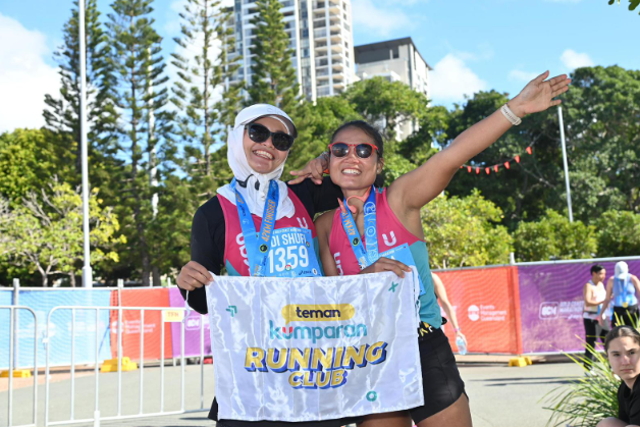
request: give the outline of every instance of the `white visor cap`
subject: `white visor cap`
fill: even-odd
[[[614,271],[615,276],[617,279],[624,280],[626,279],[629,273],[629,268],[627,263],[623,261],[621,261],[616,263]]]
[[[288,130],[288,133],[295,138],[297,137],[297,130],[291,118],[282,110],[274,106],[267,104],[255,104],[240,111],[235,120],[234,129],[236,129],[241,126],[244,126],[262,117],[270,116],[282,122]]]

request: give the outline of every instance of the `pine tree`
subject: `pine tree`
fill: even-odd
[[[209,199],[216,188],[231,175],[227,164],[224,168],[213,168],[212,149],[226,138],[226,126],[232,125],[241,101],[240,94],[241,84],[229,84],[239,66],[237,62],[240,58],[235,53],[235,40],[233,36],[233,28],[226,25],[233,13],[233,9],[222,7],[220,0],[187,0],[184,9],[180,14],[182,36],[174,39],[181,49],[182,53],[174,53],[172,64],[178,68],[179,81],[174,84],[172,102],[184,113],[180,120],[180,134],[184,143],[185,158],[183,166],[189,177],[196,196],[194,200],[196,207],[205,199]]]
[[[128,144],[125,153],[130,162],[127,166],[127,188],[122,191],[125,195],[120,203],[125,230],[133,246],[128,248],[130,252],[128,259],[139,257],[142,269],[142,284],[149,286],[149,275],[153,271],[153,285],[160,285],[159,269],[152,262],[152,248],[159,244],[149,240],[149,229],[153,228],[157,216],[158,196],[161,167],[165,160],[169,160],[175,150],[172,140],[172,115],[166,108],[168,94],[166,86],[167,78],[164,74],[165,63],[162,57],[160,44],[162,39],[153,28],[151,0],[116,0],[112,5],[113,13],[109,14],[109,21],[107,25],[112,46],[111,56],[116,72],[119,93],[118,104],[126,121],[121,134],[123,143]]]
[[[106,197],[110,196],[112,169],[120,163],[113,157],[117,150],[116,126],[118,118],[114,98],[114,77],[112,68],[108,59],[108,40],[100,22],[100,13],[97,9],[97,0],[86,0],[85,15],[86,53],[86,77],[87,99],[86,107],[88,128],[87,135],[91,164],[89,180],[93,186],[102,187],[101,196]],[[63,27],[64,43],[54,55],[60,66],[61,86],[58,99],[48,93],[45,97],[46,108],[43,113],[47,127],[55,132],[68,135],[77,149],[74,161],[77,177],[76,181],[80,182],[81,169],[80,104],[80,66],[78,4],[76,0],[70,18]]]
[[[251,51],[251,84],[248,90],[251,104],[258,103],[269,103],[277,106],[289,114],[294,114],[298,106],[300,98],[296,71],[293,67],[291,58],[295,52],[289,48],[290,42],[280,10],[282,6],[279,0],[257,0],[256,5],[259,13],[250,21],[255,27],[254,31],[255,37]]]

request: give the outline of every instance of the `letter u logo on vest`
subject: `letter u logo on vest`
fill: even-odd
[[[392,241],[390,242],[386,234],[382,234],[383,240],[386,246],[392,247],[393,246],[397,243],[397,239],[393,230],[392,232],[391,230],[390,234]]]
[[[297,217],[296,218],[300,226],[300,228],[309,229],[306,219],[307,218],[303,218]]]

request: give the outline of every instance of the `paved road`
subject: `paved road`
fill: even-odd
[[[475,427],[543,427],[548,420],[550,412],[542,408],[541,397],[554,388],[566,382],[566,378],[575,378],[582,375],[581,368],[571,363],[550,363],[536,364],[523,368],[509,368],[504,364],[490,364],[471,363],[459,365],[471,402],[472,415]],[[121,421],[102,421],[101,426],[214,426],[213,422],[206,421],[206,410],[182,415],[140,418]],[[95,399],[95,384],[93,375],[76,378],[75,402],[74,409],[76,419],[92,419]],[[68,420],[70,412],[70,381],[64,380],[51,384],[50,421]],[[143,412],[147,413],[160,411],[160,367],[145,369],[144,377]],[[137,414],[139,410],[139,370],[123,374],[121,415]],[[164,411],[180,411],[180,396],[181,372],[180,367],[167,366],[165,370]],[[117,415],[117,373],[100,374],[101,412],[103,416]],[[185,366],[186,378],[185,407],[188,411],[200,409],[200,366]],[[28,423],[31,415],[31,402],[32,388],[24,387],[14,392],[14,425]],[[0,426],[6,426],[7,396],[6,392],[0,394]],[[205,388],[204,407],[209,407],[213,394],[213,381],[209,381]],[[44,413],[44,386],[39,386],[40,406],[39,425],[43,425]],[[205,378],[212,378],[213,372],[211,365],[204,365]],[[82,427],[93,427],[92,423],[75,424]]]

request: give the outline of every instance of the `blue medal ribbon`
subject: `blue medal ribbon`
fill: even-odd
[[[359,235],[356,223],[345,199],[344,203],[346,207],[341,213],[341,217],[343,228],[349,239],[351,246],[360,266],[361,270],[377,261],[379,257],[377,237],[376,205],[375,196],[376,188],[373,186],[363,208],[364,216],[366,250]]]
[[[250,275],[256,277],[261,277],[265,275],[267,261],[271,239],[275,226],[278,202],[279,200],[279,187],[275,180],[270,181],[268,194],[263,213],[261,228],[259,232],[256,231],[255,225],[250,211],[243,197],[236,189],[236,181],[234,177],[231,183],[231,187],[234,191],[236,195],[236,205],[243,235],[245,240],[250,269]]]

